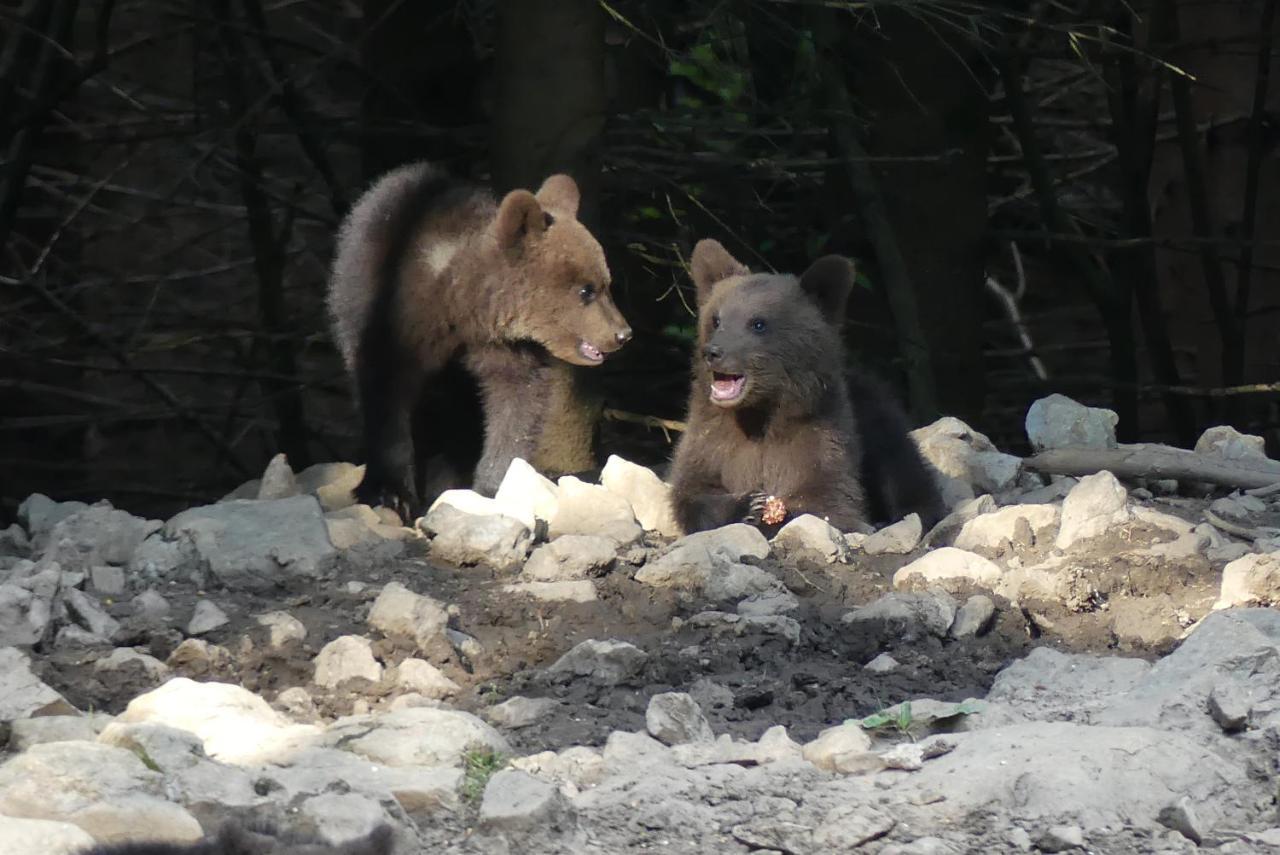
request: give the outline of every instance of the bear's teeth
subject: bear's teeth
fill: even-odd
[[[744,375],[730,375],[715,373],[711,385],[711,396],[717,400],[732,400],[738,397],[742,392],[745,381]]]
[[[594,361],[602,360],[603,356],[599,349],[587,342],[583,341],[579,346],[580,353],[589,360]]]

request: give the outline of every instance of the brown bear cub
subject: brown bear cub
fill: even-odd
[[[515,189],[498,202],[487,190],[455,180],[426,162],[398,167],[375,182],[350,211],[340,229],[327,298],[333,333],[353,382],[362,417],[366,471],[355,495],[360,502],[395,508],[406,521],[418,515],[437,491],[469,482],[479,492],[492,496],[513,457],[533,458],[547,408],[547,374],[554,359],[592,367],[631,338],[631,331],[610,297],[610,273],[600,244],[576,218],[580,192],[571,177],[553,174],[536,193]],[[482,406],[483,440],[467,419]]]
[[[931,466],[923,459],[909,434],[905,414],[882,386],[862,373],[847,374],[841,335],[846,304],[855,277],[852,262],[836,255],[819,259],[801,276],[753,274],[714,240],[699,241],[690,266],[700,314],[687,428],[676,448],[671,471],[676,517],[687,533],[743,521],[772,530],[785,521],[806,513],[825,518],[840,531],[850,531],[869,521],[890,522],[916,511],[927,529],[943,516],[944,508]]]

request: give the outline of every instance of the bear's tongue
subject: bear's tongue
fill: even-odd
[[[742,392],[746,376],[713,372],[713,377],[711,385],[711,397],[715,400],[726,401],[736,399]]]

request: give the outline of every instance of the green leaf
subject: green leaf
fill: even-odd
[[[911,705],[909,701],[905,701],[899,706],[896,724],[899,729],[905,731],[910,727],[912,720]]]
[[[658,208],[651,206],[645,206],[638,209],[636,213],[641,219],[654,220],[658,220],[662,218],[662,213]]]
[[[860,725],[865,729],[876,729],[892,723],[895,720],[893,716],[884,711],[881,711],[868,716],[860,720]]]
[[[860,271],[856,273],[855,280],[855,284],[864,289],[870,291],[874,290],[874,285],[871,279],[863,272]]]

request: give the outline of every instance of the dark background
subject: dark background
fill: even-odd
[[[359,439],[345,376],[328,334],[322,301],[334,227],[370,178],[403,161],[425,157],[501,189],[537,185],[549,171],[570,170],[585,190],[583,216],[605,244],[619,301],[638,338],[595,378],[612,410],[680,419],[687,389],[691,294],[683,266],[696,239],[712,235],[753,268],[797,272],[823,252],[854,256],[863,275],[850,308],[850,353],[895,381],[918,423],[956,414],[1011,451],[1024,451],[1023,417],[1029,402],[1053,390],[1119,411],[1121,438],[1191,444],[1204,426],[1229,422],[1280,449],[1280,236],[1279,83],[1271,72],[1276,0],[1013,3],[950,2],[808,3],[797,0],[437,0],[0,0],[0,236],[0,518],[30,492],[113,503],[156,516],[218,496],[260,471],[273,452],[285,451],[293,465],[356,457]],[[606,419],[604,447],[650,463],[670,453],[661,429]]]

